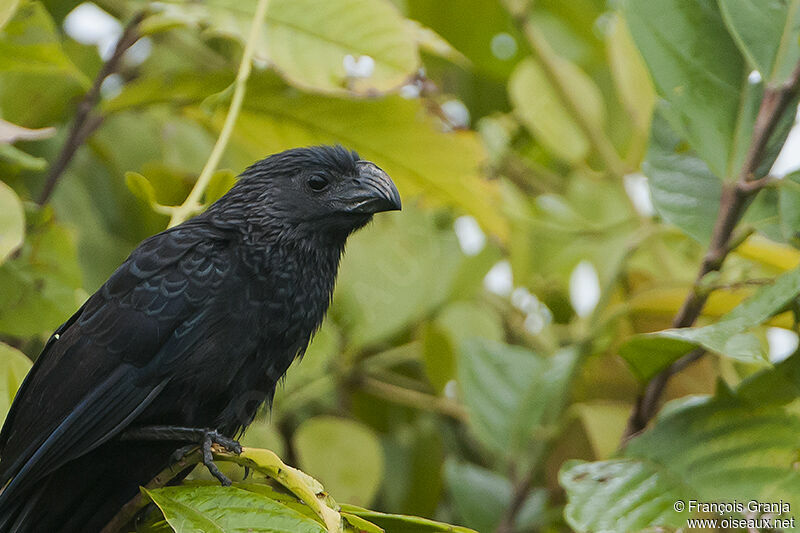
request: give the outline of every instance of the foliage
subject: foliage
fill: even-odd
[[[0,369],[1,416],[47,338],[103,282],[139,241],[218,199],[252,161],[292,146],[339,142],[382,166],[397,182],[405,211],[381,216],[350,240],[331,310],[304,359],[291,367],[270,414],[264,413],[245,434],[243,456],[215,455],[235,486],[219,487],[201,466],[180,486],[142,488],[140,531],[301,531],[430,532],[628,531],[681,529],[693,514],[674,510],[676,500],[788,502],[799,508],[800,354],[778,350],[775,337],[797,340],[800,281],[800,173],[783,171],[797,104],[800,0],[571,0],[443,0],[243,0],[96,0],[108,23],[131,31],[118,62],[74,26],[86,4],[71,0],[14,0],[0,5]]]

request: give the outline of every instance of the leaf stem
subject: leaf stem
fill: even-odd
[[[270,0],[259,0],[255,12],[234,85],[234,91],[231,102],[223,127],[207,161],[190,193],[182,204],[174,208],[169,224],[172,227],[183,222],[198,212],[201,206],[200,199],[209,183],[214,172],[217,168],[231,136],[242,105],[246,90],[246,84],[251,72],[253,55],[262,25],[263,26],[268,6]]]
[[[710,293],[704,290],[702,280],[708,273],[720,270],[725,259],[738,242],[734,237],[734,231],[751,198],[764,187],[771,184],[773,180],[766,178],[756,178],[755,174],[764,156],[764,150],[781,117],[796,97],[800,83],[800,63],[799,61],[788,81],[780,86],[766,88],[756,119],[750,145],[738,181],[726,184],[723,188],[718,215],[714,227],[710,243],[691,289],[672,324],[674,328],[691,327],[698,318]],[[672,364],[653,378],[647,385],[644,392],[638,400],[630,417],[623,438],[623,444],[643,430],[658,411],[664,391],[671,376],[702,357],[706,352],[695,350]]]

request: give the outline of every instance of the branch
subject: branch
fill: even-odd
[[[767,178],[755,179],[755,173],[763,159],[765,148],[779,120],[796,95],[800,84],[800,63],[798,63],[788,81],[777,87],[766,87],[754,126],[752,139],[738,181],[727,184],[723,187],[719,213],[714,226],[710,243],[690,292],[673,321],[673,328],[691,327],[697,319],[708,297],[708,291],[702,289],[702,280],[708,273],[719,270],[734,245],[733,232],[748,204],[749,199],[774,180]],[[623,443],[643,430],[656,413],[660,405],[662,396],[670,377],[703,356],[704,350],[695,350],[675,362],[652,379],[639,399],[630,417],[623,439]]]
[[[112,55],[103,65],[95,78],[91,87],[78,104],[77,111],[66,140],[56,160],[49,170],[44,187],[37,201],[40,206],[48,202],[57,184],[77,151],[94,131],[99,127],[103,120],[101,116],[92,114],[93,109],[99,100],[103,81],[119,69],[123,55],[140,38],[139,26],[146,15],[146,11],[140,11],[129,21],[117,43]]]
[[[436,412],[453,418],[460,421],[466,421],[468,415],[462,406],[450,400],[384,382],[367,376],[356,378],[355,383],[366,393],[383,398],[392,402],[428,411]]]
[[[231,135],[240,111],[246,90],[246,84],[251,71],[252,61],[257,40],[266,15],[269,0],[259,0],[251,24],[250,30],[234,85],[234,91],[228,113],[219,136],[206,163],[190,193],[182,204],[174,208],[169,224],[169,228],[179,224],[195,214],[201,206],[200,200],[224,152]]]

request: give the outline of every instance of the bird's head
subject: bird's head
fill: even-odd
[[[375,213],[401,209],[401,201],[398,191],[390,177],[374,163],[362,159],[354,152],[338,146],[318,146],[291,149],[271,156],[252,165],[241,175],[237,184],[209,211],[216,211],[218,216],[237,215],[236,211],[241,208],[248,222],[276,224],[303,234],[315,232],[346,237],[350,233],[367,224]]]

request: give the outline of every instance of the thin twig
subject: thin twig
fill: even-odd
[[[533,484],[533,477],[534,473],[532,469],[518,482],[514,486],[510,503],[506,510],[504,515],[497,527],[494,533],[513,533],[515,530],[514,524],[517,515],[525,502]]]
[[[367,376],[357,378],[356,384],[366,393],[383,398],[396,403],[449,416],[460,421],[466,421],[468,415],[462,406],[450,400],[413,390],[408,389],[384,382]]]
[[[37,201],[40,206],[48,202],[57,184],[77,151],[89,137],[101,124],[103,120],[101,116],[91,113],[100,97],[102,83],[109,76],[115,73],[119,69],[123,55],[140,37],[139,26],[146,15],[146,11],[140,11],[129,21],[117,43],[112,55],[103,65],[95,78],[91,87],[78,104],[77,111],[66,140],[56,160],[51,166],[42,191]]]
[[[800,82],[800,61],[787,82],[777,87],[767,87],[756,118],[751,142],[737,182],[726,184],[723,188],[719,212],[714,227],[710,243],[690,292],[673,321],[673,328],[691,327],[699,316],[710,292],[702,289],[702,280],[708,273],[719,270],[733,246],[733,232],[748,204],[749,199],[771,183],[772,179],[755,177],[755,173],[763,158],[765,148],[780,119],[796,96]],[[623,443],[643,430],[656,413],[660,405],[662,396],[670,377],[703,356],[704,350],[695,350],[678,360],[651,380],[633,410],[623,437]]]
[[[207,161],[190,193],[182,204],[174,208],[169,224],[169,228],[179,224],[195,214],[200,208],[200,200],[227,146],[240,111],[245,94],[247,81],[250,75],[255,48],[267,11],[269,0],[259,0],[251,24],[250,30],[234,85],[234,91],[228,113],[218,138]]]

